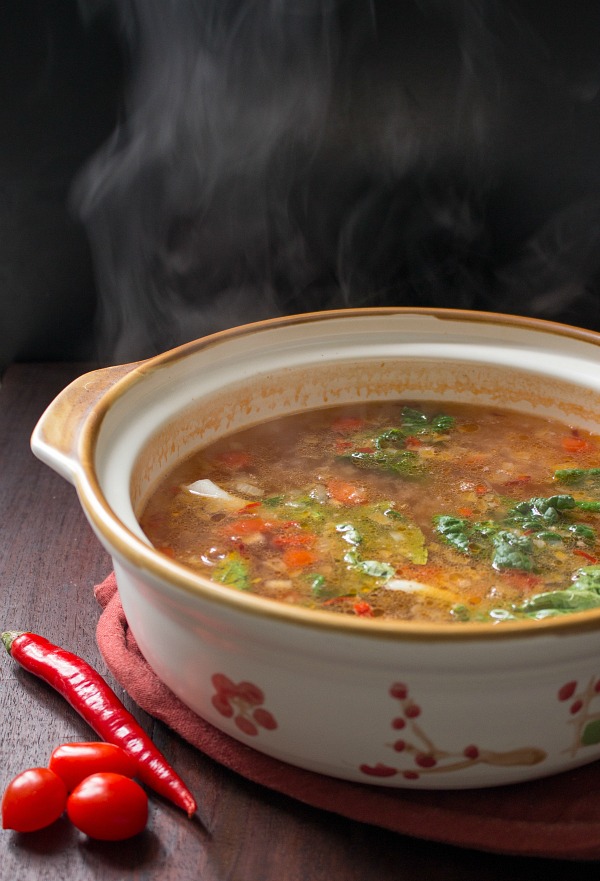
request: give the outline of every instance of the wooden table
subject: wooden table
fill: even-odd
[[[107,844],[86,839],[62,819],[45,831],[24,835],[1,831],[0,878],[20,881],[71,879],[159,879],[163,881],[386,881],[483,881],[501,879],[559,878],[574,881],[597,878],[597,864],[503,857],[414,840],[313,809],[251,783],[213,762],[134,706],[117,685],[116,690],[195,793],[199,803],[198,821],[190,822],[180,811],[152,797],[147,831],[126,842]],[[72,487],[31,455],[28,437],[44,407],[69,381],[85,369],[84,364],[15,364],[5,371],[0,389],[0,578],[2,629],[30,629],[82,655],[114,685],[96,646],[95,630],[99,612],[92,589],[111,569],[111,561],[92,534]],[[64,741],[94,739],[92,732],[64,700],[5,656],[0,658],[1,684],[1,787],[25,768],[45,764],[52,749]]]

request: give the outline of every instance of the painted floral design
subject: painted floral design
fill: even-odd
[[[600,744],[600,677],[593,677],[581,688],[575,679],[566,683],[558,690],[558,700],[567,704],[573,727],[573,741],[568,751],[573,757],[580,747],[592,746]]]
[[[362,764],[360,768],[361,772],[372,777],[390,777],[400,774],[405,780],[415,780],[425,774],[450,772],[463,769],[478,763],[502,766],[529,765],[538,764],[546,758],[546,752],[540,748],[527,746],[508,751],[500,752],[484,749],[473,743],[467,744],[460,753],[451,753],[437,746],[426,733],[420,722],[422,711],[421,707],[411,696],[407,685],[397,681],[390,687],[389,694],[399,705],[399,713],[392,718],[391,727],[394,733],[394,740],[389,745],[394,752],[401,755],[403,760],[400,767],[379,763],[374,765]]]
[[[253,683],[244,681],[237,684],[222,673],[217,673],[212,676],[211,681],[216,693],[212,696],[212,704],[219,713],[227,718],[232,718],[237,727],[246,735],[255,736],[259,734],[259,729],[273,730],[278,727],[274,716],[262,706],[265,699],[263,691]]]

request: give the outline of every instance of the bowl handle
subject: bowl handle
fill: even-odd
[[[144,362],[134,362],[128,364],[106,367],[83,374],[70,383],[47,407],[37,422],[31,437],[31,448],[35,456],[54,470],[72,484],[80,468],[79,441],[83,428],[88,422],[93,410],[104,394]],[[99,418],[96,413],[93,418]]]

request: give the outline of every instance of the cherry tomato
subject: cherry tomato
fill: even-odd
[[[50,756],[48,767],[58,775],[64,782],[69,792],[73,790],[81,781],[95,773],[104,772],[112,772],[129,777],[135,776],[138,769],[136,761],[117,745],[103,742],[77,742],[63,744],[55,749]]]
[[[3,828],[23,832],[33,831],[46,827],[59,818],[64,811],[67,799],[67,791],[63,780],[52,771],[46,768],[32,768],[21,773],[8,784],[3,797],[1,807]]]
[[[146,825],[148,813],[148,799],[144,790],[132,779],[123,775],[110,772],[95,773],[84,779],[67,798],[67,813],[70,820],[78,829],[94,839],[113,841],[121,840],[132,837],[142,831]]]

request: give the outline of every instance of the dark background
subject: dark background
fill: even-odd
[[[0,5],[0,367],[14,360],[77,359],[89,357],[93,351],[94,278],[86,233],[69,208],[69,195],[72,179],[89,155],[109,136],[114,127],[121,103],[122,65],[118,37],[104,15],[84,25],[77,4],[68,0],[5,0]]]
[[[471,21],[466,50],[455,12],[470,5],[436,2],[341,2],[337,3],[348,46],[348,89],[343,84],[344,49],[335,86],[343,98],[356,94],[349,118],[343,108],[333,128],[339,142],[326,143],[312,168],[310,186],[288,189],[301,195],[294,228],[302,243],[300,267],[292,280],[281,263],[289,229],[270,236],[267,249],[261,239],[250,260],[244,248],[244,222],[233,230],[226,210],[212,207],[211,238],[203,239],[189,218],[175,218],[164,235],[178,260],[182,252],[194,266],[185,286],[177,277],[179,301],[189,301],[207,277],[213,281],[203,291],[207,329],[245,319],[244,309],[223,308],[232,287],[224,276],[231,265],[233,282],[275,264],[275,288],[282,293],[261,304],[249,303],[247,318],[334,305],[395,304],[458,306],[527,314],[600,330],[600,4],[597,0],[481,3],[488,21],[500,21],[496,67],[488,63],[489,33],[480,43]],[[111,3],[64,0],[4,0],[0,9],[0,368],[14,360],[86,359],[97,355],[98,247],[92,262],[89,237],[72,202],[72,185],[84,165],[112,135],[126,111],[128,49],[122,21]],[[369,144],[370,131],[386,122],[375,102],[393,78],[418,105],[430,152],[391,182],[379,171],[377,145]],[[448,107],[462,94],[452,79],[469,71],[476,88],[458,116],[470,136],[477,131],[477,113],[488,113],[486,134],[472,163],[468,150],[431,145],[436,119],[440,119],[440,144],[448,135]],[[243,2],[203,0],[195,6],[223,10],[223,18],[239,24]],[[360,17],[369,8],[378,9],[377,39],[363,40]],[[345,224],[345,294],[330,293],[339,285],[340,225]],[[156,334],[144,354],[180,339]],[[159,32],[153,65],[178,49],[161,44]],[[346,218],[361,207],[349,238]],[[161,277],[173,284],[172,263]],[[189,332],[199,336],[205,327],[200,321]],[[135,0],[123,0],[121,8],[135,9]],[[258,95],[260,79],[249,83]]]

